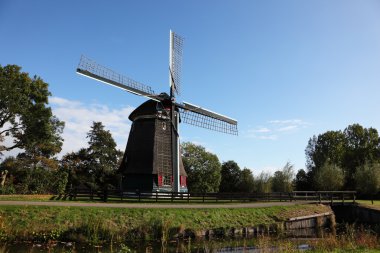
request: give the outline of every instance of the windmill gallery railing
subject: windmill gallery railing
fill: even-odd
[[[172,192],[122,192],[114,190],[102,191],[80,190],[74,190],[65,196],[59,197],[61,198],[73,200],[85,200],[121,202],[166,202],[199,203],[217,203],[240,202],[281,202],[304,201],[318,203],[355,203],[356,199],[356,191],[295,191],[287,193],[285,192],[258,193],[194,193]]]

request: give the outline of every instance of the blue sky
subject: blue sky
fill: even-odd
[[[126,145],[130,124],[127,117],[132,110],[142,103],[145,99],[75,74],[81,53],[114,70],[150,86],[157,92],[168,91],[168,45],[169,29],[173,30],[185,38],[182,78],[183,93],[177,100],[190,102],[231,117],[238,120],[239,136],[231,136],[183,124],[181,128],[182,140],[198,143],[218,155],[221,161],[234,160],[242,167],[248,167],[256,174],[263,170],[272,172],[290,161],[298,169],[305,167],[304,150],[310,137],[331,130],[343,129],[350,124],[357,123],[380,130],[379,110],[380,106],[380,1],[325,0],[315,1],[286,1],[278,0],[262,1],[244,0],[226,1],[74,1],[33,1],[1,0],[0,5],[0,65],[16,64],[32,75],[41,76],[49,85],[53,95],[50,102],[55,114],[62,120],[66,121],[64,153],[86,145],[85,136],[93,119],[102,121],[114,136],[121,150]]]

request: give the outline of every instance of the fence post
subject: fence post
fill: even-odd
[[[342,193],[342,203],[344,206],[344,193]]]
[[[190,196],[189,192],[187,192],[187,193],[187,201],[189,204]]]
[[[282,192],[280,192],[280,202],[282,202]]]
[[[330,193],[331,203],[332,206],[333,204],[333,193]]]
[[[353,202],[355,205],[356,201],[356,195],[354,191],[353,196]]]
[[[321,204],[321,193],[318,194],[319,200],[319,204]]]
[[[174,196],[174,192],[171,192],[171,202],[173,202]]]
[[[138,191],[138,201],[141,202],[141,193],[142,192]]]
[[[205,193],[203,193],[203,202],[205,202]]]
[[[93,189],[91,187],[90,192],[90,200],[93,200]]]
[[[158,202],[158,191],[156,191],[156,202]]]

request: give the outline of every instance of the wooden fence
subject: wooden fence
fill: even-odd
[[[65,197],[74,200],[85,200],[121,202],[171,202],[194,203],[216,203],[239,202],[261,202],[304,201],[322,203],[330,202],[331,204],[336,203],[343,203],[347,202],[355,203],[356,197],[356,191],[295,191],[287,193],[285,192],[258,193],[194,193],[172,192],[123,192],[112,190],[105,191],[75,190]]]

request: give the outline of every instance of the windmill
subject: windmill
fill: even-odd
[[[179,135],[178,126],[180,122],[228,134],[237,135],[237,121],[230,118],[195,105],[185,102],[180,103],[176,102],[175,95],[179,95],[181,91],[181,72],[183,40],[180,36],[170,30],[169,73],[170,94],[164,93],[156,94],[151,87],[130,79],[111,70],[82,55],[77,69],[77,73],[104,83],[117,87],[134,94],[145,97],[149,99],[130,114],[129,119],[133,121],[131,128],[127,145],[119,170],[124,175],[123,184],[125,190],[160,191],[187,192],[186,175],[179,150]]]

